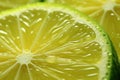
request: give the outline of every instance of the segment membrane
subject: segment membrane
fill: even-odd
[[[13,15],[11,15],[4,17],[6,18],[0,19],[0,42],[1,40],[0,47],[1,47],[0,52],[3,53],[3,52],[7,53],[7,58],[11,57],[10,58],[9,60],[14,59],[13,62],[8,62],[4,64],[8,64],[8,66],[6,65],[0,65],[1,69],[1,74],[8,69],[9,72],[6,72],[5,76],[1,76],[0,80],[1,79],[5,79],[9,78],[8,74],[11,74],[11,80],[63,80],[98,80],[99,73],[99,69],[93,64],[95,64],[100,61],[102,53],[101,45],[96,41],[96,35],[92,28],[91,28],[87,25],[80,22],[78,22],[69,14],[59,11],[48,12],[44,10],[28,10],[23,12],[19,15],[11,16]],[[21,54],[25,56],[25,57],[21,56],[18,63],[17,59],[17,56],[21,55]],[[33,56],[29,58],[28,54],[29,54]],[[0,62],[4,62],[1,57]],[[25,62],[26,59],[31,60]],[[17,63],[12,64],[15,62]],[[8,68],[11,67],[10,69]]]

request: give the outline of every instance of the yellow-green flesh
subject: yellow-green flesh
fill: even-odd
[[[87,14],[91,17],[98,21],[103,27],[110,37],[111,41],[112,39],[113,45],[114,45],[120,59],[120,1],[118,0],[53,0],[54,3],[65,4],[69,5]],[[52,0],[48,0],[48,2],[52,2]]]
[[[108,67],[107,69],[108,64],[107,57],[109,48],[105,47],[108,46],[104,40],[103,35],[102,36],[96,28],[96,32],[94,28],[93,25],[89,25],[89,20],[87,24],[81,17],[81,21],[77,21],[76,18],[65,12],[61,10],[61,11],[57,10],[49,12],[49,8],[48,10],[36,9],[30,7],[29,9],[26,9],[20,12],[12,13],[14,14],[11,13],[7,15],[0,16],[0,79],[3,80],[100,80],[104,77],[106,77],[106,73],[108,73],[107,77],[108,76],[110,71],[107,71]],[[97,35],[96,33],[97,31],[98,33]]]

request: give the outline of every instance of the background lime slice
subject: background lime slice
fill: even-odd
[[[116,79],[114,80],[119,80],[117,75],[119,75],[118,71],[117,71],[119,66],[118,63],[116,54],[107,36],[99,26],[94,22],[93,21],[76,10],[60,5],[51,4],[43,3],[45,4],[39,3],[38,4],[34,4],[11,10],[0,13],[0,79],[3,80],[111,80]]]
[[[23,5],[32,3],[40,1],[43,1],[41,0],[0,0],[0,11],[2,11],[8,9],[17,7]]]
[[[114,45],[119,57],[120,57],[120,0],[47,0],[45,1],[64,4],[70,5],[75,8],[87,14],[91,17],[92,17],[98,21],[103,27],[105,30],[109,35]]]

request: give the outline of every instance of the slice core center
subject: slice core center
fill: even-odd
[[[17,56],[16,58],[18,63],[22,64],[20,65],[26,64],[27,66],[30,62],[31,63],[32,58],[32,54],[28,52],[27,53],[23,53]]]
[[[113,10],[113,9],[115,6],[115,2],[113,1],[109,1],[107,2],[103,5],[103,9],[106,11]]]

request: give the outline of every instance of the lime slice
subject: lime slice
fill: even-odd
[[[120,0],[48,0],[48,2],[52,2],[66,4],[70,5],[75,8],[87,14],[97,20],[100,24],[104,26],[103,28],[105,29],[105,30],[109,35],[118,54],[120,60],[120,26],[119,28],[120,24]]]
[[[29,5],[19,8],[3,12],[0,15],[0,79],[3,80],[111,80],[109,79],[114,80],[112,79],[118,80],[117,75],[118,63],[116,54],[107,36],[101,28],[94,22],[90,19],[85,16],[78,11],[64,6],[54,4],[40,3],[36,3],[38,4],[33,4]]]
[[[32,3],[40,1],[41,0],[0,0],[0,11],[8,9],[17,7],[23,5]]]

